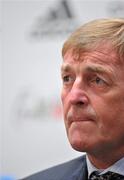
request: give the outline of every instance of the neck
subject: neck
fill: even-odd
[[[87,153],[89,159],[94,166],[98,169],[105,169],[109,167],[119,160],[124,157],[124,150],[123,153],[118,155],[113,153],[112,152],[107,154],[107,152],[105,155],[101,154],[103,155],[99,155],[97,154],[98,155],[89,154]]]

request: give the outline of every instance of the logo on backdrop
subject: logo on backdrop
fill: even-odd
[[[108,9],[107,7],[108,14],[114,17],[122,17],[123,19],[124,15],[124,1],[112,1],[108,3]]]
[[[74,14],[74,10],[72,10],[72,5],[70,1],[68,0],[62,0],[58,3],[57,1],[56,3],[52,9],[47,12],[48,13],[43,16],[37,17],[29,34],[30,38],[30,39],[37,40],[44,39],[48,38],[63,37],[68,34],[72,32],[75,28],[77,26],[77,22],[76,18]]]
[[[51,97],[44,97],[40,95],[39,95],[35,92],[32,91],[28,89],[22,90],[24,91],[20,91],[16,97],[14,103],[13,109],[13,113],[15,118],[13,119],[18,119],[22,121],[23,120],[35,120],[33,119],[43,121],[54,119],[55,120],[61,120],[62,116],[62,111],[61,104],[58,98],[54,95]]]

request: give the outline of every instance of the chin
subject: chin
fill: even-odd
[[[71,147],[75,150],[81,152],[85,152],[85,148],[83,148],[78,144],[71,144]]]
[[[75,149],[77,151],[82,152],[86,152],[88,149],[88,141],[84,141],[84,138],[75,137],[71,137],[70,136],[69,141],[73,149]]]
[[[81,152],[92,152],[93,148],[93,147],[90,146],[88,142],[78,141],[72,141],[74,142],[70,141],[71,147],[75,150]]]

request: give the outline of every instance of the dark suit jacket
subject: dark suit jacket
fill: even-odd
[[[87,173],[86,158],[85,156],[82,156],[80,157],[70,161],[53,167],[48,169],[35,174],[27,177],[21,180],[87,180],[87,175],[88,177]]]

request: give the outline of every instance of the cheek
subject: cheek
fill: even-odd
[[[67,119],[67,115],[70,107],[69,98],[69,93],[67,91],[63,90],[62,90],[61,94],[61,98],[63,107],[63,112],[65,127],[66,127],[66,131],[68,132],[69,126]]]
[[[109,98],[95,98],[96,100],[95,102],[94,100],[93,107],[95,110],[99,120],[98,123],[99,127],[104,131],[104,130],[109,129],[110,131],[114,131],[112,128],[117,127],[122,123],[124,116],[124,102],[121,96],[121,98],[120,98],[116,96],[115,97]],[[110,130],[110,126],[111,128],[111,130]],[[123,126],[124,128],[124,125]]]
[[[62,89],[61,95],[61,99],[63,108],[63,112],[64,118],[64,120],[67,112],[68,107],[67,98],[67,93],[63,90]]]
[[[64,88],[63,90],[62,88],[61,93],[61,100],[64,106],[64,103],[67,95],[67,93]]]
[[[68,96],[69,92],[67,90],[63,89],[62,88],[61,95],[61,99],[63,106],[63,108],[67,108],[66,107],[68,103]]]

